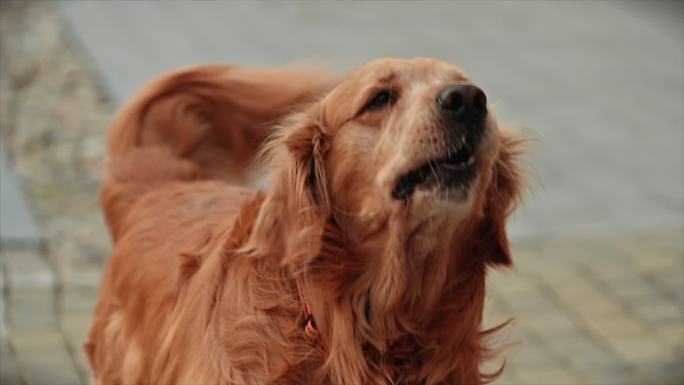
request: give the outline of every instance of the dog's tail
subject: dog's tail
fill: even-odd
[[[204,179],[222,179],[237,183],[245,183],[249,168],[260,145],[273,131],[274,123],[298,106],[314,100],[332,87],[334,78],[323,73],[305,68],[255,69],[221,65],[212,65],[192,68],[168,74],[152,82],[117,114],[109,130],[107,171],[102,190],[102,202],[110,229],[114,232],[116,218],[141,195],[152,187],[165,182]]]

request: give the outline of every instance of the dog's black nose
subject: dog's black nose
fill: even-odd
[[[436,101],[441,110],[454,118],[471,122],[480,120],[486,116],[487,110],[487,101],[486,96],[481,89],[473,85],[467,84],[461,85],[452,85],[445,88],[438,93]]]

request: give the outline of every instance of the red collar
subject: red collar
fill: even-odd
[[[304,315],[302,325],[303,330],[306,337],[316,348],[322,355],[327,355],[327,352],[321,343],[321,339],[319,330],[311,309],[311,307],[308,303],[304,302],[303,294],[298,281],[297,284],[297,288],[299,293],[300,301],[302,302],[303,306]]]
[[[303,325],[305,334],[310,340],[315,341],[319,338],[319,331],[315,320],[311,311],[310,305],[305,303],[304,306],[304,321]]]
[[[321,343],[321,339],[319,331],[315,320],[312,313],[310,305],[304,302],[304,320],[302,325],[304,333],[307,338],[316,348],[322,355],[327,355],[327,352]]]

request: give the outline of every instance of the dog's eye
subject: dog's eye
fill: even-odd
[[[393,105],[397,100],[397,96],[395,92],[389,89],[385,89],[380,91],[363,107],[362,112],[363,113],[376,110]]]

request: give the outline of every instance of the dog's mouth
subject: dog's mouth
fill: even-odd
[[[449,153],[446,157],[430,160],[421,166],[400,177],[392,193],[393,199],[407,201],[416,190],[434,190],[441,193],[440,195],[448,199],[463,199],[469,186],[476,176],[476,161],[474,148],[465,142],[460,148]]]

